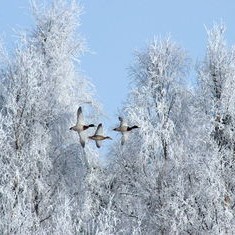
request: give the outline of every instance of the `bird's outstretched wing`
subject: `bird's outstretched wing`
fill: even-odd
[[[77,111],[77,125],[82,124],[83,124],[84,120],[83,116],[82,109],[80,106]]]
[[[127,126],[127,124],[122,117],[118,117],[118,118],[120,122],[120,127],[125,126]]]
[[[100,123],[97,128],[96,133],[95,131],[95,135],[103,135],[103,128],[102,123]]]
[[[121,141],[121,145],[125,145],[124,144],[128,138],[129,134],[128,132],[123,132],[122,135]]]
[[[84,148],[85,146],[85,141],[84,137],[82,133],[79,133],[80,142],[82,147]]]
[[[99,141],[96,140],[96,144],[97,148],[100,148],[101,147],[101,143],[103,142]]]

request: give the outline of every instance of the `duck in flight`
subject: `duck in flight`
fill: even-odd
[[[88,138],[93,140],[97,142],[96,143],[97,148],[100,148],[101,146],[102,141],[106,139],[112,139],[112,138],[108,136],[104,136],[103,131],[103,127],[101,122],[98,126],[96,131],[94,135],[93,136],[89,136]]]
[[[128,137],[129,132],[134,129],[139,128],[137,125],[131,126],[131,127],[127,125],[127,124],[123,119],[122,117],[119,117],[120,124],[119,127],[112,129],[115,131],[117,131],[121,133],[122,135],[121,144],[123,145],[127,139]]]
[[[86,125],[84,124],[84,120],[83,116],[82,109],[80,106],[77,111],[77,121],[76,125],[70,128],[70,130],[76,131],[79,134],[80,142],[83,148],[85,147],[85,142],[84,138],[81,133],[82,131],[86,130],[91,127],[95,127],[95,125],[93,124]]]

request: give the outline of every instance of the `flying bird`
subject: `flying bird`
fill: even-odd
[[[139,128],[137,125],[131,126],[131,127],[127,125],[127,124],[123,119],[122,117],[119,117],[120,124],[119,127],[112,129],[115,131],[117,131],[121,133],[122,134],[121,143],[123,145],[127,139],[130,131],[134,129]]]
[[[77,121],[76,125],[70,128],[70,130],[74,130],[75,131],[79,134],[80,142],[83,148],[85,147],[85,141],[81,133],[82,131],[86,130],[91,127],[95,127],[95,125],[93,124],[86,125],[84,124],[84,120],[83,116],[82,109],[80,106],[77,111]]]
[[[96,145],[98,149],[99,147],[100,149],[102,141],[106,139],[112,139],[112,138],[108,136],[104,136],[103,131],[103,127],[101,122],[98,126],[96,131],[94,135],[93,136],[89,136],[88,138],[96,141]]]

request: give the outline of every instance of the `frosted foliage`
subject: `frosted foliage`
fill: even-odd
[[[37,5],[33,5],[36,21],[35,30],[28,35],[21,33],[21,39],[11,59],[1,53],[2,59],[8,63],[1,67],[0,122],[0,143],[1,147],[0,160],[0,203],[1,207],[0,214],[0,234],[72,234],[76,231],[81,212],[81,204],[84,199],[82,190],[86,190],[83,184],[87,168],[87,159],[92,152],[85,153],[78,143],[78,136],[70,134],[69,128],[74,121],[74,115],[79,105],[85,105],[84,109],[98,110],[99,106],[93,97],[94,91],[92,84],[79,74],[75,68],[80,55],[83,50],[83,42],[76,34],[77,27],[79,22],[80,8],[75,2],[69,3],[65,1],[54,1],[54,3],[46,9],[39,9]]]
[[[181,234],[210,233],[215,234],[232,233],[234,229],[234,182],[233,178],[234,170],[232,163],[234,163],[233,144],[233,125],[232,118],[221,120],[216,119],[217,111],[229,113],[232,117],[232,109],[226,99],[232,99],[234,93],[225,91],[232,86],[233,72],[233,63],[231,59],[233,52],[227,50],[222,36],[217,34],[224,31],[216,31],[222,26],[216,26],[208,34],[208,50],[205,61],[199,67],[199,87],[193,91],[188,88],[186,78],[189,62],[184,51],[169,39],[155,41],[144,51],[136,54],[135,63],[131,68],[132,82],[132,88],[122,111],[125,115],[129,124],[141,126],[138,131],[130,134],[130,138],[124,146],[120,146],[116,143],[111,153],[115,161],[110,167],[110,192],[114,193],[113,202],[113,208],[118,211],[117,217],[119,221],[116,228],[122,228],[125,234]],[[207,64],[223,65],[220,70],[222,94],[220,98],[216,98],[215,88],[210,86],[217,84],[210,80],[213,76],[206,77],[211,71]],[[215,134],[219,133],[223,136],[218,140]],[[213,57],[210,50],[217,55]]]
[[[234,77],[234,62],[235,56],[233,47],[230,49],[226,44],[224,37],[225,31],[225,25],[216,25],[210,30],[208,30],[208,38],[207,51],[205,59],[203,63],[199,66],[200,70],[198,72],[199,76],[198,76],[202,92],[206,102],[209,102],[207,106],[211,108],[209,112],[213,115],[221,114],[225,111],[224,102],[226,102],[228,106],[229,102],[228,103],[227,91],[228,85]]]
[[[183,175],[181,170],[183,167],[181,158],[185,155],[183,144],[186,140],[177,134],[183,125],[177,122],[178,118],[185,120],[185,125],[188,126],[185,110],[187,106],[183,107],[182,104],[189,95],[184,89],[183,85],[187,69],[188,60],[184,51],[169,39],[167,39],[155,41],[143,52],[136,54],[136,62],[131,69],[132,79],[134,87],[130,93],[128,101],[124,107],[124,111],[127,115],[130,125],[136,124],[142,128],[130,137],[129,143],[116,151],[119,160],[114,165],[116,174],[114,178],[116,193],[117,194],[114,198],[114,205],[120,212],[120,216],[122,223],[121,227],[128,233],[141,233],[145,234],[166,233],[176,231],[181,225],[185,227],[186,219],[185,213],[179,211],[184,199],[183,186]],[[127,225],[122,221],[128,221]]]
[[[234,107],[234,93],[233,89],[234,85],[235,65],[234,61],[235,61],[234,47],[227,46],[224,36],[225,32],[225,26],[222,24],[216,25],[210,30],[208,30],[208,48],[205,60],[202,64],[202,72],[199,72],[200,85],[204,94],[206,93],[210,94],[205,103],[206,110],[211,109],[212,112],[207,113],[211,121],[210,133],[218,148],[220,163],[220,174],[224,184],[224,189],[223,196],[225,201],[225,205],[232,209],[227,211],[225,219],[227,219],[227,224],[230,219],[234,221],[234,212],[233,208],[234,202],[234,197],[235,181],[231,180],[231,176],[235,173],[234,162]]]
[[[235,64],[234,47],[228,46],[225,40],[225,26],[219,23],[207,31],[208,37],[205,58],[197,65],[197,85],[189,89],[189,76],[190,60],[186,52],[170,38],[162,39],[155,39],[142,51],[135,53],[133,65],[129,69],[131,80],[129,94],[119,114],[129,126],[139,126],[130,131],[127,140],[123,145],[119,139],[112,141],[105,163],[100,160],[100,149],[96,150],[88,144],[83,149],[80,144],[78,134],[68,129],[76,123],[77,108],[81,106],[87,123],[97,123],[100,116],[100,105],[96,100],[94,86],[77,71],[81,55],[85,50],[83,41],[79,36],[77,30],[81,8],[75,1],[59,0],[40,7],[32,1],[32,10],[35,17],[35,28],[29,33],[21,33],[19,42],[12,56],[7,55],[2,42],[0,46],[0,150],[0,234],[82,234],[86,235],[127,234],[139,235],[144,234],[233,234],[235,230],[235,174],[234,161],[235,99],[234,94]],[[83,132],[86,142],[88,136],[95,132],[90,128]]]
[[[133,83],[138,85],[130,94],[130,100],[133,105],[127,105],[126,110],[130,114],[132,121],[139,123],[143,132],[148,133],[143,140],[146,140],[146,144],[142,144],[145,146],[149,143],[148,135],[155,143],[154,145],[162,141],[166,144],[173,138],[176,125],[177,116],[180,115],[182,102],[180,96],[184,96],[182,85],[184,82],[184,75],[186,74],[188,61],[184,51],[177,45],[168,38],[167,39],[158,41],[154,40],[150,45],[145,52],[136,54],[136,64],[131,69],[133,76]],[[165,159],[167,153],[163,153]]]

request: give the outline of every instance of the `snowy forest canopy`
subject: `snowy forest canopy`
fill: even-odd
[[[224,36],[226,27],[222,24],[215,24],[212,28],[207,30],[207,38],[205,56],[196,66],[196,76],[192,78],[188,75],[192,67],[189,57],[184,49],[169,38],[154,40],[142,51],[135,54],[132,65],[129,69],[131,76],[131,88],[120,115],[124,115],[129,124],[137,124],[140,128],[130,135],[124,145],[120,145],[120,139],[110,142],[110,149],[107,154],[110,161],[104,166],[99,162],[100,153],[94,145],[81,146],[77,135],[69,131],[69,127],[74,123],[75,111],[79,106],[83,107],[88,123],[97,123],[102,114],[100,104],[97,100],[93,84],[81,75],[77,69],[77,64],[84,49],[83,41],[78,35],[80,8],[74,1],[55,1],[49,9],[41,9],[36,6],[32,7],[36,23],[30,34],[22,34],[12,57],[8,54],[1,44],[0,98],[0,234],[73,234],[96,235],[127,234],[232,234],[235,230],[235,107],[235,48],[227,45]],[[192,79],[196,82],[191,89],[188,84]],[[87,135],[93,134],[94,129],[89,128]]]

